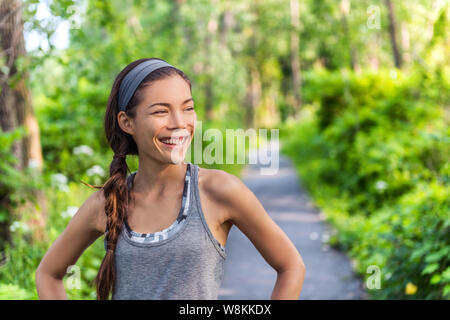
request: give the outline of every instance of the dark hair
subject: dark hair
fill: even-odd
[[[131,173],[127,165],[126,160],[126,155],[138,155],[138,148],[132,136],[124,132],[118,124],[117,115],[119,111],[118,104],[118,98],[119,88],[122,81],[126,74],[139,64],[150,59],[156,59],[163,60],[158,58],[144,58],[132,62],[123,69],[116,77],[114,82],[108,99],[104,122],[104,126],[107,140],[114,153],[113,159],[110,165],[110,177],[103,186],[90,186],[96,188],[102,188],[104,193],[105,203],[104,207],[107,220],[105,237],[107,241],[107,249],[95,280],[97,296],[97,300],[105,300],[109,299],[109,294],[114,292],[115,286],[116,275],[114,254],[118,237],[127,214],[127,210],[130,197],[127,186],[127,172]],[[136,115],[136,106],[142,101],[142,88],[154,81],[159,80],[175,75],[181,76],[189,85],[192,93],[192,88],[190,79],[180,70],[174,67],[167,66],[155,70],[145,77],[136,90],[127,107],[126,114],[133,119]]]

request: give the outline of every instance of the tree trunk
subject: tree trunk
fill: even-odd
[[[345,40],[349,51],[350,61],[350,66],[354,71],[358,72],[360,71],[360,67],[357,60],[357,52],[355,47],[353,44],[350,29],[348,25],[348,16],[350,9],[350,1],[348,0],[341,0],[341,18],[343,31]]]
[[[369,51],[368,49],[369,54],[368,56],[369,64],[372,70],[374,71],[378,71],[379,69],[380,64],[378,56],[379,49],[381,45],[381,40],[378,34],[377,34],[373,36],[373,37],[368,43]]]
[[[402,52],[403,54],[402,61],[407,64],[411,62],[411,58],[410,47],[411,47],[410,42],[410,37],[407,24],[403,22],[401,29],[401,34]]]
[[[0,72],[0,123],[2,132],[8,132],[22,125],[27,131],[27,135],[21,140],[15,141],[11,151],[18,161],[15,165],[16,170],[22,171],[31,164],[38,170],[42,170],[43,161],[38,123],[32,108],[30,91],[26,86],[27,72],[17,70],[16,63],[19,58],[25,59],[26,53],[23,31],[22,10],[22,2],[18,0],[0,0],[0,50],[5,55],[6,67],[6,73]],[[33,236],[40,239],[44,239],[43,227],[45,226],[46,206],[44,193],[35,190],[35,196],[42,211],[37,213],[34,204],[26,203],[12,212],[9,194],[1,195],[2,201],[0,205],[8,209],[11,216],[21,213],[25,207],[32,218],[27,222],[34,231]],[[11,241],[9,230],[9,224],[12,219],[0,225],[0,240]]]
[[[220,29],[220,49],[224,51],[227,47],[227,41],[228,33],[232,26],[233,22],[233,14],[231,10],[229,9],[225,9],[224,13],[223,11],[222,21]]]
[[[260,103],[261,97],[261,87],[260,74],[258,70],[255,66],[250,66],[249,73],[248,72],[249,78],[246,94],[246,105],[247,109],[246,120],[246,124],[248,128],[253,128],[256,124],[256,110]]]
[[[290,35],[290,42],[291,62],[292,78],[293,82],[294,104],[293,108],[295,113],[294,116],[297,117],[299,113],[302,104],[301,89],[301,70],[299,54],[300,30],[300,19],[299,0],[291,0],[290,3],[291,28]]]
[[[393,7],[391,0],[385,0],[388,11],[389,25],[389,31],[391,43],[393,51],[394,59],[395,66],[400,69],[402,65],[402,61],[400,51],[398,44],[396,32],[396,19]]]
[[[213,112],[214,98],[213,85],[212,64],[212,60],[211,58],[213,53],[211,49],[214,43],[214,38],[216,34],[218,26],[217,16],[213,13],[212,13],[208,21],[206,34],[204,41],[204,59],[205,63],[204,67],[205,79],[204,85],[205,105],[206,120],[212,120],[214,117]]]

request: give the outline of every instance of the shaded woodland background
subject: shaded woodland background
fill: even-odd
[[[279,128],[284,152],[296,163],[300,177],[336,232],[330,241],[355,259],[357,272],[365,279],[371,276],[366,268],[376,265],[381,271],[381,289],[368,291],[373,299],[450,299],[449,137],[450,41],[448,35],[450,14],[449,1],[336,0],[194,1],[93,0],[73,1],[0,0],[0,251],[0,299],[37,299],[33,274],[44,254],[93,190],[80,183],[102,184],[108,177],[112,153],[104,137],[103,120],[107,99],[115,76],[129,62],[144,57],[160,57],[186,72],[192,80],[198,118],[203,121],[203,128]],[[104,254],[101,238],[83,253],[76,265],[80,267],[81,289],[67,289],[70,299],[95,299],[93,281]],[[68,28],[68,46],[61,46],[62,38],[55,33],[61,24]],[[239,175],[242,165],[210,165]],[[137,159],[128,157],[131,170],[137,167]],[[35,45],[26,50],[28,41]]]

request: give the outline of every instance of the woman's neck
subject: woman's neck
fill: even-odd
[[[143,194],[149,194],[160,195],[172,190],[178,190],[178,185],[184,186],[184,179],[187,167],[187,163],[183,162],[176,164],[170,164],[151,162],[150,161],[144,162],[139,161],[139,168],[133,180],[133,187],[132,189],[134,193]]]

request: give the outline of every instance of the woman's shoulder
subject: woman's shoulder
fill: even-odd
[[[89,208],[90,214],[94,222],[97,231],[104,233],[106,229],[106,225],[105,204],[105,200],[104,193],[103,189],[99,189],[90,195],[88,199],[86,200],[86,204]]]
[[[199,188],[210,197],[219,202],[223,202],[227,203],[235,198],[235,195],[247,188],[240,178],[234,175],[223,170],[217,169],[211,169],[203,168],[199,167],[198,179],[199,183]]]

